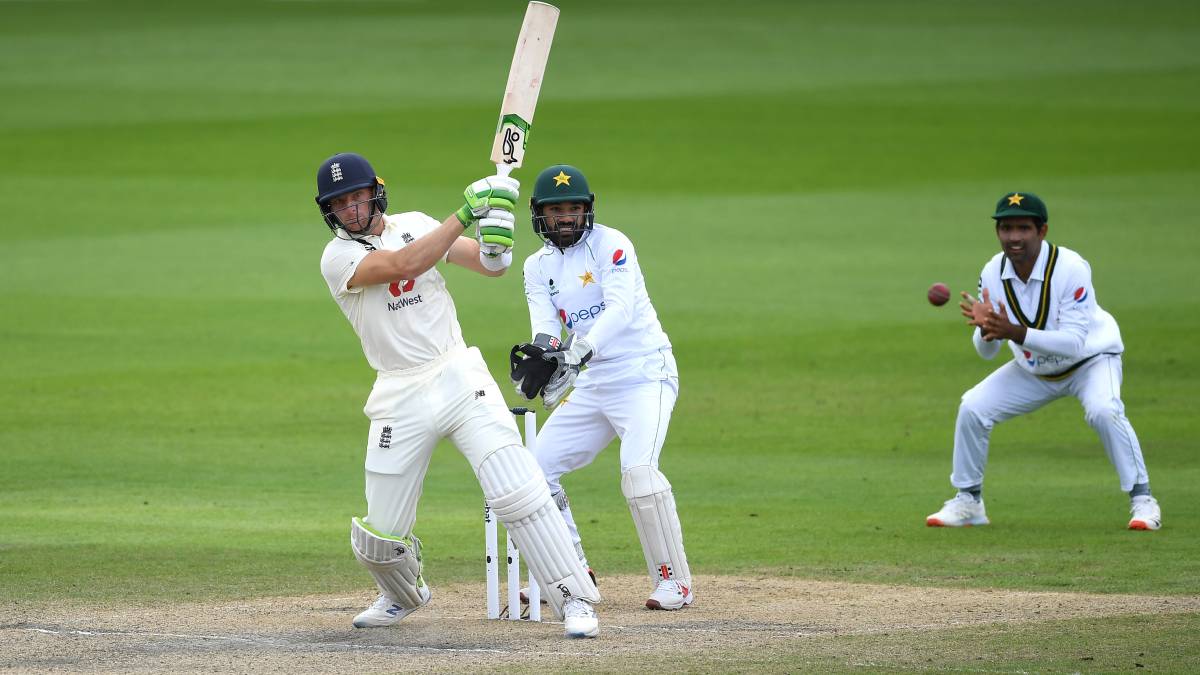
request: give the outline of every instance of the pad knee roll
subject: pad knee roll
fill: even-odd
[[[599,602],[601,598],[577,555],[571,536],[557,505],[551,496],[543,474],[531,455],[522,446],[508,446],[489,455],[479,466],[479,479],[486,498],[493,511],[516,541],[518,548],[556,616],[562,619],[562,606],[570,597],[578,597],[594,603]]]
[[[678,580],[690,585],[691,579],[683,544],[682,533],[671,485],[665,476],[653,466],[639,465],[626,470],[622,476],[621,487],[631,512],[651,577],[657,580]]]
[[[352,518],[351,543],[356,558],[370,572],[381,592],[406,609],[414,609],[425,604],[418,589],[425,585],[421,573],[420,541],[414,536],[406,539],[383,536],[372,531],[357,518]]]

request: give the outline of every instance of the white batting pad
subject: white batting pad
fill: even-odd
[[[550,494],[543,474],[533,458],[522,446],[511,445],[501,449],[486,457],[479,469],[479,479],[485,496],[493,511],[514,539],[531,573],[540,586],[556,616],[561,619],[563,602],[573,596],[597,603],[601,598],[576,553],[570,534],[559,510]]]
[[[381,592],[406,609],[416,609],[424,604],[417,588],[424,585],[421,572],[420,541],[414,536],[409,539],[382,536],[371,531],[356,517],[352,518],[351,541],[355,556],[367,569],[375,580]]]
[[[671,486],[666,477],[654,467],[647,465],[640,465],[623,472],[621,484],[623,493],[627,499],[648,567],[649,574],[655,581],[673,579],[690,585],[691,579],[682,539],[682,533]]]

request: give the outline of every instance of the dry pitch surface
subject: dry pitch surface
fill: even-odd
[[[49,605],[44,607],[9,604],[0,608],[0,672],[347,672],[553,670],[759,670],[801,670],[821,666],[810,658],[824,641],[850,635],[913,633],[922,643],[928,632],[973,625],[1025,623],[1060,619],[1200,611],[1200,597],[1162,597],[922,588],[787,579],[700,576],[696,605],[680,612],[654,612],[643,609],[645,578],[613,577],[602,579],[601,636],[593,640],[563,640],[559,623],[532,624],[483,620],[482,585],[433,586],[433,602],[392,629],[354,630],[349,619],[373,599],[372,594],[309,596],[159,607]],[[870,652],[841,661],[841,667],[870,665]]]

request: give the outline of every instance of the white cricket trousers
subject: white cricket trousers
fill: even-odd
[[[657,467],[678,392],[678,377],[669,377],[659,380],[577,388],[554,411],[537,435],[535,456],[546,477],[551,493],[557,495],[562,492],[560,478],[564,474],[587,465],[615,438],[620,437],[620,463],[622,473],[633,466],[646,465]],[[559,503],[578,552],[582,553],[581,539],[570,508]]]
[[[404,538],[411,534],[424,479],[435,446],[441,438],[449,438],[470,463],[477,476],[483,460],[494,451],[505,446],[522,444],[516,425],[495,381],[488,371],[478,348],[457,349],[415,369],[379,373],[363,413],[371,420],[365,463],[365,489],[368,508],[366,522],[378,532]]]
[[[957,418],[951,480],[952,486],[962,489],[982,484],[988,457],[989,436],[995,424],[1039,408],[1052,401],[1070,395],[1081,401],[1087,423],[1097,432],[1112,464],[1116,470],[1122,490],[1128,492],[1137,484],[1149,482],[1148,475],[1139,441],[1125,414],[1120,394],[1122,379],[1122,361],[1120,356],[1102,354],[1096,356],[1063,379],[1055,381],[1034,376],[1012,361],[1005,364],[963,395]]]

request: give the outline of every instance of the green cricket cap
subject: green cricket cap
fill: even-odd
[[[1045,204],[1037,195],[1027,192],[1010,192],[1003,196],[997,203],[993,219],[999,219],[1009,217],[1032,217],[1038,219],[1043,223],[1048,222],[1048,212]]]

